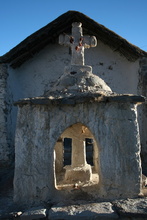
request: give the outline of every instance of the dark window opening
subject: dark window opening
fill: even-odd
[[[72,147],[72,139],[70,138],[64,138],[64,158],[63,156],[64,160],[64,166],[69,165],[71,165],[71,161]]]
[[[86,151],[86,159],[87,163],[91,165],[91,166],[95,165],[93,163],[93,139],[89,138],[87,138],[85,139]]]

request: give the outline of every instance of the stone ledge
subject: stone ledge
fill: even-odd
[[[66,96],[54,97],[53,96],[47,97],[42,97],[26,98],[18,101],[13,104],[16,105],[20,105],[18,106],[30,104],[35,105],[50,105],[48,104],[57,105],[72,105],[89,102],[110,102],[129,103],[142,103],[146,102],[146,98],[142,96],[133,95],[129,94],[122,94],[116,95],[118,94],[112,94],[108,95],[99,93],[94,94],[87,93],[79,94],[70,96]]]

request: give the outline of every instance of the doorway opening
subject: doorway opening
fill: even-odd
[[[56,143],[55,148],[55,170],[56,188],[58,189],[62,189],[66,187],[84,187],[97,184],[99,183],[99,172],[98,151],[98,147],[95,139],[93,135],[87,126],[86,126],[81,123],[76,123],[67,128],[60,136]]]

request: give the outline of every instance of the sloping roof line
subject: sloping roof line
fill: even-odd
[[[147,56],[147,52],[146,52],[135,46],[131,44],[126,40],[107,28],[100,24],[96,22],[87,16],[77,11],[68,11],[60,16],[56,19],[51,22],[28,37],[15,47],[7,53],[0,58],[0,63],[10,63],[13,68],[21,66],[24,62],[32,57],[47,45],[51,43],[55,43],[60,33],[71,33],[71,24],[74,22],[81,22],[83,29],[83,34],[93,35],[97,37],[97,39],[101,41],[106,44],[114,50],[112,51],[117,51],[124,56],[130,61],[134,61],[140,57]]]

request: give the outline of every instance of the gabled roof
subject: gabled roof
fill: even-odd
[[[138,58],[143,56],[147,56],[147,52],[146,52],[135,46],[131,44],[126,40],[107,28],[100,24],[96,22],[87,16],[77,11],[68,11],[60,16],[56,19],[51,22],[28,37],[15,47],[7,53],[0,57],[0,63],[10,63],[13,68],[17,68],[27,60],[34,56],[38,52],[44,48],[48,44],[57,42],[58,36],[62,33],[71,33],[71,26],[73,22],[81,22],[83,29],[83,34],[92,35],[96,36],[96,38],[106,44],[110,47],[115,51],[117,51],[124,56],[130,61],[134,61]]]

